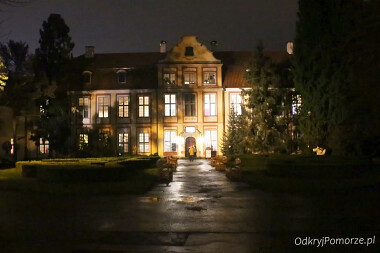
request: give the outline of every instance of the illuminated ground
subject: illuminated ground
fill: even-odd
[[[220,253],[271,252],[318,252],[315,247],[294,247],[295,237],[307,237],[318,238],[322,236],[337,237],[364,237],[378,235],[378,242],[372,247],[348,246],[330,246],[321,252],[353,252],[378,249],[380,242],[378,205],[380,198],[378,191],[365,190],[347,195],[333,194],[326,196],[296,196],[284,193],[271,193],[251,190],[246,185],[227,181],[223,173],[216,172],[204,159],[192,162],[181,160],[173,181],[169,186],[159,185],[143,196],[99,196],[87,197],[44,194],[29,194],[14,192],[0,192],[0,252],[32,253],[37,252],[87,252],[102,253],[109,252],[216,252]]]

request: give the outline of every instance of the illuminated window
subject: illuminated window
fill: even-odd
[[[139,152],[142,153],[149,153],[150,151],[149,134],[148,132],[140,132],[139,135]]]
[[[10,154],[14,154],[14,140],[12,137],[10,140],[11,147]]]
[[[164,152],[177,152],[177,145],[176,140],[177,138],[176,131],[171,130],[169,131],[164,131]]]
[[[122,118],[129,117],[129,95],[125,95],[121,96],[118,96],[118,117]]]
[[[216,116],[216,94],[214,93],[204,94],[204,116]]]
[[[149,96],[138,96],[138,106],[139,104],[138,113],[139,117],[149,117],[149,99],[150,101]]]
[[[126,83],[126,71],[124,70],[119,70],[117,73],[118,83]]]
[[[216,69],[214,68],[205,68],[207,69],[203,69],[203,83],[206,84],[216,84]]]
[[[184,84],[196,84],[196,68],[186,68],[183,70]]]
[[[217,145],[217,131],[216,129],[214,130],[205,130],[204,132],[204,136],[205,148],[211,148],[211,150],[216,151],[218,146]]]
[[[163,77],[164,84],[169,85],[175,85],[176,83],[176,74],[174,73],[165,73],[164,72]]]
[[[184,94],[185,113],[185,116],[188,117],[192,117],[196,116],[196,95],[194,94]]]
[[[90,98],[88,97],[80,97],[78,100],[78,107],[79,113],[83,119],[83,123],[89,123],[90,117],[89,109],[90,107]]]
[[[129,134],[125,132],[119,132],[118,135],[118,149],[120,153],[128,153],[129,151]]]
[[[88,134],[79,134],[79,149],[82,150],[88,145]]]
[[[298,95],[292,96],[292,115],[296,115],[299,114],[301,105],[302,103],[301,95],[299,93]]]
[[[233,112],[237,115],[241,115],[242,113],[242,109],[241,105],[242,103],[242,99],[241,94],[235,93],[231,93],[230,96],[230,109],[231,113]]]
[[[92,72],[88,71],[84,71],[86,72],[83,72],[83,80],[85,84],[91,84],[92,78]]]
[[[165,99],[165,116],[176,116],[176,95],[174,94],[166,94],[164,95]]]
[[[108,118],[109,116],[110,96],[98,96],[97,99],[97,107],[98,117],[101,118]]]
[[[42,138],[40,138],[39,141],[39,152],[42,154],[48,154],[49,152],[49,141]]]

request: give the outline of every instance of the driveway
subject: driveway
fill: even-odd
[[[318,238],[322,236],[335,237],[369,237],[377,234],[380,228],[378,209],[379,195],[371,190],[348,195],[334,194],[327,196],[292,195],[283,193],[271,193],[253,190],[243,183],[229,182],[223,173],[218,172],[208,165],[208,160],[199,159],[192,162],[180,159],[177,171],[174,175],[174,180],[168,187],[162,183],[142,196],[62,196],[42,194],[26,194],[14,192],[0,192],[0,252],[55,252],[95,252],[198,252],[238,253],[251,252],[313,252],[318,249],[314,246],[295,247],[295,238]],[[330,246],[325,252],[353,252],[376,249],[374,247],[352,246]]]

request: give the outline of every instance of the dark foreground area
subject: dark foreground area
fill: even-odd
[[[244,183],[229,182],[223,173],[215,171],[206,160],[196,160],[192,162],[181,160],[171,185],[158,185],[152,190],[140,196],[125,195],[111,196],[76,196],[57,194],[4,191],[0,193],[0,252],[8,253],[61,252],[92,252],[97,253],[104,252],[244,252],[378,252],[380,241],[379,229],[380,225],[379,205],[380,196],[378,188],[369,188],[348,192],[337,192],[305,194],[288,193],[253,190]],[[337,245],[335,238],[373,238],[377,238],[373,245]],[[330,244],[318,247],[316,239],[330,240]]]

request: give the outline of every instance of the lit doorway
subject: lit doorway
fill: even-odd
[[[190,146],[194,146],[192,145],[196,146],[196,139],[193,137],[187,137],[185,143],[185,156],[188,157],[189,157],[189,153],[188,151]]]

